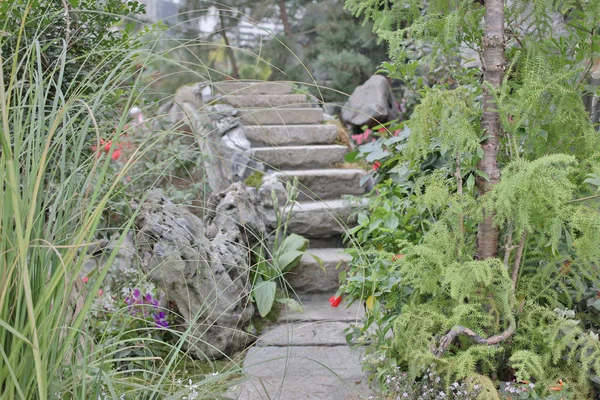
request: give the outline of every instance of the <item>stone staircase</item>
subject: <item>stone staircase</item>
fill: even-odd
[[[284,82],[224,82],[215,85],[216,91],[222,94],[221,100],[238,108],[240,117],[245,125],[245,134],[252,144],[254,156],[275,172],[276,177],[283,182],[297,178],[300,192],[297,204],[293,205],[287,231],[302,235],[310,240],[309,248],[297,267],[286,278],[296,295],[303,303],[304,313],[300,314],[285,309],[275,326],[264,334],[246,356],[243,367],[250,378],[229,394],[234,398],[243,400],[266,399],[312,399],[335,400],[358,399],[367,394],[366,376],[360,370],[360,353],[351,351],[346,343],[343,330],[360,317],[359,308],[330,307],[327,299],[337,291],[339,272],[345,268],[350,258],[343,253],[341,234],[356,223],[352,215],[352,206],[341,196],[365,194],[365,188],[360,186],[360,180],[367,173],[363,170],[338,168],[349,149],[344,145],[336,144],[337,125],[323,123],[323,110],[309,102],[304,95],[293,94],[292,85]]]

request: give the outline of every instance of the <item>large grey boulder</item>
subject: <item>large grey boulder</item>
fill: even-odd
[[[379,75],[374,75],[363,84],[357,87],[343,107],[341,114],[341,119],[347,124],[359,127],[366,125],[372,126],[395,119],[399,116],[398,108],[389,83],[386,77]]]
[[[246,347],[252,340],[245,330],[254,311],[249,295],[249,248],[265,229],[257,206],[258,194],[247,191],[242,184],[236,184],[221,195],[215,210],[203,221],[192,213],[184,206],[174,204],[158,191],[150,192],[145,201],[136,206],[141,207],[136,222],[137,229],[136,239],[142,267],[150,280],[165,293],[169,301],[175,304],[184,328],[189,328],[190,333],[185,345],[194,356],[201,358],[220,358]]]

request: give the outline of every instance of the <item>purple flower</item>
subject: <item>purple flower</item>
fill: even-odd
[[[140,293],[139,289],[134,289],[133,294],[133,295],[136,301],[137,300],[140,298]]]
[[[165,313],[161,311],[162,312],[154,313],[153,315],[155,323],[157,328],[168,328],[169,326]]]

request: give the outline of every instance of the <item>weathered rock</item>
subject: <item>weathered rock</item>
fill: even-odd
[[[341,113],[341,118],[345,123],[359,127],[366,125],[372,126],[395,119],[399,116],[397,105],[389,83],[386,77],[379,75],[375,75],[370,78],[362,85],[356,88],[344,106]]]
[[[288,192],[281,181],[278,178],[274,172],[271,171],[263,176],[263,180],[261,185],[259,189],[259,194],[261,199],[261,203],[263,206],[272,208],[276,206],[280,206],[286,204],[288,197]],[[273,193],[275,194],[276,198],[277,204],[274,204]]]
[[[369,185],[365,184],[361,185],[359,181],[368,173],[360,169],[308,169],[306,170],[295,170],[281,171],[276,173],[277,178],[285,182],[297,179],[299,184],[299,200],[317,199],[318,200],[339,198],[344,195],[364,195]]]
[[[243,122],[248,125],[276,125],[299,124],[317,124],[323,122],[323,111],[319,108],[257,108],[253,109],[248,109],[240,110],[241,117]]]
[[[254,310],[249,298],[248,274],[250,270],[248,252],[254,237],[259,237],[264,229],[260,215],[255,205],[258,200],[256,193],[247,192],[242,184],[236,184],[222,194],[220,201],[210,220],[204,222],[188,211],[186,207],[174,204],[157,191],[149,193],[146,200],[140,205],[141,209],[136,221],[137,230],[136,239],[143,268],[152,282],[157,285],[176,306],[186,328],[190,328],[190,336],[185,345],[197,357],[219,358],[245,347],[251,340],[245,331]]]

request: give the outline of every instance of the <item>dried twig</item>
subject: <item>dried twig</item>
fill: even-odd
[[[457,337],[461,335],[469,337],[475,344],[490,345],[496,345],[508,339],[514,332],[516,328],[516,323],[514,318],[512,315],[509,322],[509,325],[505,331],[500,334],[490,337],[486,339],[478,335],[471,330],[461,325],[453,327],[449,332],[440,339],[439,347],[431,349],[433,353],[437,358],[442,357],[454,340]]]

